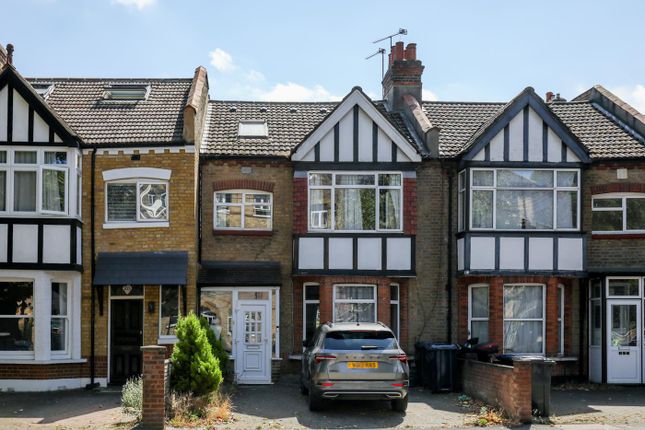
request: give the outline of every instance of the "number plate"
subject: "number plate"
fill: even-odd
[[[378,362],[348,362],[348,368],[353,369],[377,369],[378,367]]]

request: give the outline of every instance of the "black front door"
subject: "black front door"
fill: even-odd
[[[111,340],[110,349],[111,353],[110,362],[110,382],[116,384],[122,384],[131,376],[141,375],[142,369],[142,359],[140,347],[142,346],[143,336],[143,301],[139,299],[131,300],[111,300]]]

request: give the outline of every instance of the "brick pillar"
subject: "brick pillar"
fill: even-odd
[[[141,347],[143,358],[143,406],[141,426],[147,429],[164,429],[165,425],[165,389],[164,364],[166,349],[164,346],[151,345]]]
[[[547,280],[546,305],[546,315],[545,324],[546,340],[545,351],[547,356],[552,356],[557,354],[559,349],[558,340],[558,289],[559,279],[556,277],[552,277]]]
[[[386,325],[390,327],[390,281],[387,277],[379,280],[377,287],[377,321],[381,322]]]
[[[320,306],[320,318],[321,324],[329,321],[333,321],[333,286],[331,282],[328,278],[322,278],[320,283],[319,298]]]
[[[489,336],[490,342],[494,342],[498,344],[501,350],[503,351],[503,287],[504,283],[502,277],[495,277],[491,279],[489,286]]]
[[[400,315],[399,320],[400,328],[399,326],[400,337],[399,341],[403,349],[407,351],[411,349],[412,345],[409,345],[408,340],[409,326],[408,322],[409,299],[409,284],[410,282],[406,280],[400,283],[399,290],[399,297]]]
[[[469,330],[468,323],[468,284],[461,277],[456,283],[457,298],[458,304],[457,310],[458,322],[458,329],[457,340],[460,344],[464,342],[469,338],[468,331]],[[490,294],[490,288],[489,290],[489,296]]]
[[[515,407],[514,409],[518,419],[522,422],[530,422],[532,418],[532,367],[530,361],[515,360],[513,363],[513,387],[510,387],[514,393]]]

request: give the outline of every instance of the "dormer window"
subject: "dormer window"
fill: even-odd
[[[43,98],[48,98],[46,97],[50,94],[54,87],[54,85],[50,83],[36,83],[32,84],[33,89]]]
[[[108,101],[127,101],[134,102],[144,100],[146,100],[150,91],[150,85],[133,85],[129,84],[127,85],[112,85],[107,87],[103,95],[103,98]]]
[[[266,120],[241,120],[239,124],[238,136],[242,138],[268,138],[268,126]]]

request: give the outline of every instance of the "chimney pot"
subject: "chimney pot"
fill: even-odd
[[[393,61],[399,61],[404,59],[404,43],[402,42],[396,42],[395,46],[393,48]]]
[[[409,43],[405,49],[405,60],[410,61],[415,61],[416,59],[416,43]]]
[[[13,64],[13,59],[14,45],[10,43],[8,44],[7,45],[7,63],[11,65]]]
[[[546,94],[546,103],[550,103],[553,99],[554,95],[554,93],[550,91],[549,90]]]

